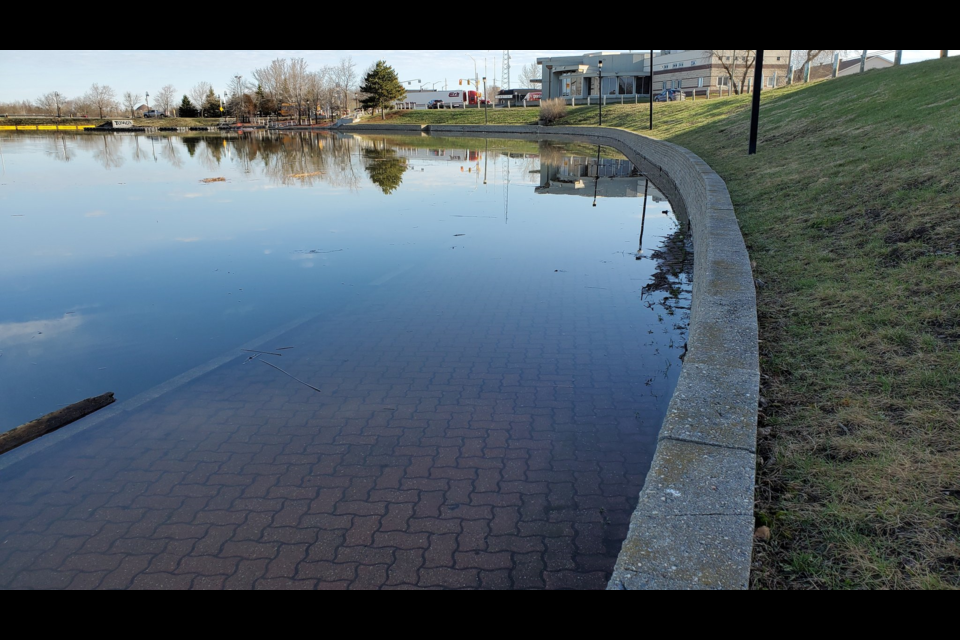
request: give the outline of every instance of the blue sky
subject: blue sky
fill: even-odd
[[[230,79],[237,73],[249,77],[253,69],[262,66],[279,57],[304,57],[313,68],[336,63],[342,56],[351,55],[361,71],[381,57],[395,67],[403,80],[418,79],[426,83],[447,81],[453,86],[459,77],[473,77],[474,66],[468,54],[477,58],[481,77],[485,58],[488,64],[487,76],[499,78],[502,50],[490,50],[221,50],[2,50],[0,54],[0,102],[25,99],[32,100],[49,91],[57,90],[70,97],[82,95],[93,82],[110,85],[119,95],[126,91],[154,93],[166,84],[173,84],[182,95],[200,81],[209,81],[220,91],[225,90]],[[515,68],[534,61],[539,56],[576,54],[597,49],[576,50],[515,50],[511,52]],[[939,50],[906,50],[905,61],[912,62],[939,56]]]

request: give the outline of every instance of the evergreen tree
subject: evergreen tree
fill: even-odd
[[[198,117],[199,113],[197,109],[186,95],[184,95],[180,106],[178,112],[179,117],[184,118],[194,118]]]
[[[264,110],[264,105],[266,101],[266,96],[262,84],[258,84],[256,92],[256,108],[258,115],[262,115]]]
[[[214,92],[211,87],[202,107],[202,109],[206,117],[220,117],[224,114],[221,113],[221,104],[220,99]]]
[[[380,109],[382,119],[385,119],[385,108],[406,97],[406,92],[399,80],[395,70],[383,61],[378,61],[365,77],[363,86],[359,90],[368,97],[363,99],[362,103],[365,108]]]

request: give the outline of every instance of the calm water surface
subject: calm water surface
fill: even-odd
[[[245,136],[3,136],[0,204],[0,432],[73,402],[113,390],[121,402],[233,349],[238,359],[173,397],[150,404],[138,425],[160,417],[182,428],[194,399],[248,417],[252,429],[300,414],[292,410],[260,419],[242,409],[242,398],[283,388],[293,403],[323,403],[332,444],[368,449],[313,453],[336,456],[347,467],[311,468],[314,479],[327,473],[342,495],[376,502],[357,469],[379,469],[378,489],[391,468],[415,469],[414,444],[438,459],[421,475],[447,487],[439,518],[461,518],[459,550],[452,577],[422,561],[415,578],[390,578],[411,545],[388,539],[382,584],[473,587],[500,570],[508,587],[601,586],[615,558],[653,452],[657,433],[679,373],[686,336],[692,263],[688,241],[668,202],[624,158],[611,149],[517,140],[254,134]],[[111,496],[131,489],[121,472],[66,471],[76,459],[139,460],[118,444],[131,428],[107,425],[97,438],[83,433],[0,473],[0,503],[39,509],[54,484],[88,478],[63,500],[81,502],[114,483]],[[0,586],[67,586],[84,571],[64,565],[54,582],[43,582],[31,568],[43,551],[32,537],[20,556],[0,553]],[[313,318],[270,349],[296,347],[270,360],[320,393],[238,352],[239,346],[294,320]],[[197,451],[173,453],[183,440],[212,438],[220,423],[243,424],[242,418],[196,418],[185,434],[152,444],[182,463]],[[549,554],[508,543],[498,551],[487,545],[500,528],[505,536],[541,535],[570,547],[551,569]],[[78,517],[0,509],[1,534],[12,535],[34,519]],[[468,530],[490,516],[481,546],[472,551]],[[471,428],[484,430],[488,449],[467,452]],[[299,567],[292,574],[330,584],[335,577]],[[241,466],[231,471],[255,484],[265,471]],[[348,512],[346,543],[366,512]],[[572,527],[523,533],[523,522]],[[408,535],[427,498],[423,493],[405,526]],[[484,459],[496,468],[498,481],[484,485]],[[458,481],[503,503],[456,491]],[[529,458],[514,476],[517,442]],[[496,518],[520,508],[512,529]],[[359,433],[381,418],[387,432]],[[334,479],[354,473],[356,481],[338,486]],[[252,519],[247,503],[230,507]],[[64,543],[51,527],[49,546]],[[444,468],[481,469],[444,475]],[[390,535],[385,517],[377,535]],[[228,560],[241,552],[219,548]]]
[[[601,174],[620,177],[601,182],[599,207],[593,209],[595,149],[544,146],[559,181],[541,184],[540,145],[515,141],[447,139],[284,137],[4,136],[4,167],[0,189],[0,432],[79,400],[113,390],[122,401],[291,320],[343,307],[368,295],[386,277],[411,295],[437,275],[481,276],[504,296],[515,293],[530,273],[547,273],[564,282],[564,303],[567,307],[609,305],[630,317],[650,345],[652,374],[673,363],[685,342],[659,311],[641,302],[641,288],[651,283],[656,264],[650,260],[636,261],[644,180],[630,175],[629,164],[610,150],[603,153]],[[678,225],[654,187],[644,240],[647,257]],[[576,178],[561,176],[566,162]]]

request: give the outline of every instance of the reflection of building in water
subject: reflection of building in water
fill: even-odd
[[[544,155],[540,169],[540,186],[536,190],[537,194],[560,195],[578,195],[586,197],[629,198],[643,197],[646,180],[637,168],[627,159],[601,158],[578,156],[565,156],[555,160]],[[654,202],[666,202],[666,197],[651,185],[649,194]]]
[[[477,150],[457,149],[431,149],[407,147],[396,145],[392,148],[396,149],[397,157],[406,158],[412,160],[420,160],[434,162],[449,162],[472,163],[478,162],[482,159],[483,155],[482,151]]]

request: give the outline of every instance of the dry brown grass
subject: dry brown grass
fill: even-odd
[[[546,100],[541,103],[540,112],[540,118],[542,122],[548,125],[553,124],[566,117],[568,112],[568,108],[564,99],[556,99]]]

